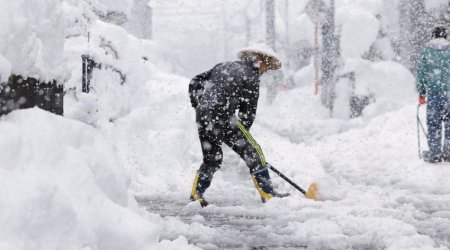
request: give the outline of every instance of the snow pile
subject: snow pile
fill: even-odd
[[[181,193],[189,191],[195,168],[190,167],[192,155],[191,151],[196,151],[200,149],[197,137],[196,125],[194,117],[194,111],[190,106],[186,89],[181,86],[188,86],[189,79],[160,74],[142,84],[140,96],[144,97],[140,101],[141,107],[136,107],[127,115],[117,120],[111,127],[108,133],[111,138],[117,143],[119,156],[126,161],[127,170],[133,178],[133,190],[139,193],[145,193],[145,195],[158,197],[173,196],[187,198],[188,193],[183,197]]]
[[[415,95],[414,84],[414,76],[398,63],[391,62],[394,53],[391,45],[389,39],[381,34],[386,25],[381,17],[383,9],[383,1],[379,0],[372,0],[370,1],[346,1],[338,7],[336,16],[337,22],[337,26],[340,27],[340,37],[341,53],[344,64],[337,73],[338,77],[338,81],[336,87],[336,107],[335,112],[339,117],[344,117],[350,115],[349,105],[351,96],[364,97],[368,97],[371,104],[364,111],[364,115],[371,117],[384,113],[388,111],[397,109],[414,100]],[[352,82],[345,79],[339,79],[339,77],[353,72],[356,81]]]
[[[330,111],[322,105],[320,94],[315,96],[310,85],[279,93],[271,105],[265,102],[265,88],[262,88],[256,121],[276,132],[280,135],[288,137],[292,142],[311,141],[366,125],[372,118],[402,108],[405,104],[414,102],[416,94],[414,86],[415,80],[412,74],[404,67],[398,63],[390,61],[371,62],[366,60],[358,60],[359,64],[349,64],[357,61],[348,61],[347,68],[351,68],[355,75],[354,89],[351,83],[344,78],[337,82],[335,105],[333,113],[334,118],[330,118]],[[350,106],[350,99],[352,95],[369,97],[370,103],[363,111],[363,117],[359,119],[348,119],[351,113]],[[304,76],[311,75],[310,68],[298,71]]]
[[[0,54],[9,61],[12,68],[12,73],[27,76],[35,77],[45,81],[55,79],[59,80],[67,78],[67,72],[64,66],[63,57],[63,51],[66,22],[62,6],[62,2],[57,0],[47,0],[43,1],[39,0],[18,0],[16,1],[1,1],[0,6],[2,13],[0,16],[0,49]]]
[[[68,64],[73,76],[65,85],[66,89],[73,89],[66,96],[66,115],[91,124],[97,124],[112,121],[129,113],[133,108],[142,107],[146,102],[145,89],[147,85],[143,84],[161,71],[155,67],[153,52],[158,49],[152,42],[138,39],[128,33],[121,27],[98,20],[89,26],[90,38],[89,44],[87,36],[79,36],[67,39],[65,46],[66,56]],[[81,55],[88,55],[98,64],[102,65],[101,69],[94,69],[90,86],[91,92],[87,94],[81,92]]]
[[[335,103],[332,116],[346,121],[355,111],[351,110],[350,103],[357,97],[359,101],[363,100],[370,105],[362,111],[365,118],[375,117],[388,111],[397,110],[404,105],[413,101],[416,96],[414,86],[414,76],[402,65],[393,61],[395,54],[389,37],[386,36],[390,17],[385,17],[387,3],[381,0],[359,0],[353,1],[347,0],[336,3],[336,36],[340,39],[339,44],[341,60],[335,73],[336,81],[336,89]],[[304,123],[311,124],[313,129],[326,127],[326,134],[342,131],[342,127],[327,126],[316,120],[317,112],[323,114],[318,118],[323,118],[327,116],[320,106],[320,100],[311,96],[313,91],[311,85],[314,80],[314,71],[312,61],[309,65],[297,71],[293,76],[297,86],[309,86],[299,90],[294,90],[289,94],[282,93],[273,105],[283,106],[296,111],[290,116],[294,115],[296,121],[303,124],[302,128],[285,125],[288,121],[285,114],[274,122],[266,121],[264,122],[284,135],[292,131],[296,137],[303,136],[297,131],[301,129],[308,133],[309,127],[305,128]],[[310,35],[302,38],[312,44],[311,37],[313,24],[305,21],[303,27]],[[287,113],[276,108],[268,108],[273,113]],[[297,104],[302,102],[302,108],[309,110],[299,113]],[[304,103],[299,98],[316,101]],[[299,17],[303,20],[308,18],[305,13]],[[287,101],[288,97],[296,101]]]
[[[415,77],[405,67],[398,63],[390,61],[368,62],[370,61],[361,61],[357,64],[353,65],[348,64],[348,68],[352,68],[355,73],[355,87],[352,94],[359,96],[370,96],[374,99],[371,104],[363,110],[363,114],[368,118],[388,112],[388,111],[397,110],[406,104],[414,102],[416,96],[415,83]],[[337,91],[337,100],[343,101],[339,98],[345,98],[345,91],[349,91],[349,83],[344,81],[339,81],[336,88],[339,90],[346,89],[343,91]]]
[[[445,228],[449,226],[447,217],[441,217],[441,213],[448,210],[448,194],[450,186],[447,180],[450,176],[448,164],[430,166],[417,157],[417,141],[414,115],[416,111],[412,104],[397,111],[384,114],[373,119],[366,127],[329,137],[310,148],[319,158],[327,173],[335,178],[348,192],[346,199],[333,206],[346,206],[352,204],[356,206],[353,210],[356,217],[352,219],[353,211],[344,216],[350,216],[348,223],[356,223],[360,225],[354,228],[361,231],[378,228],[377,232],[378,242],[372,242],[376,248],[404,249],[423,247],[429,249],[443,245],[447,245],[448,232]],[[352,226],[341,221],[340,227],[345,230],[347,235],[352,233]],[[375,217],[385,217],[383,221],[384,226],[379,225]],[[370,242],[369,238],[362,242]],[[352,236],[353,240],[360,238]]]
[[[350,58],[359,58],[368,51],[370,47],[376,39],[380,28],[380,23],[375,16],[380,10],[383,4],[382,0],[359,0],[357,1],[346,1],[337,7],[336,14],[336,25],[341,27],[341,53],[344,60]]]
[[[332,136],[315,145],[312,150],[321,155],[322,162],[331,164],[333,175],[346,180],[354,184],[367,184],[400,190],[407,190],[411,192],[421,192],[435,194],[447,194],[450,190],[450,186],[446,180],[449,178],[450,172],[446,166],[431,167],[417,157],[417,139],[415,123],[415,106],[409,105],[395,112],[388,112],[371,120],[366,127],[349,131],[338,135]],[[426,145],[424,139],[421,145]]]
[[[0,6],[2,13],[0,17],[0,53],[11,65],[12,73],[37,78],[44,81],[56,79],[61,82],[66,81],[70,78],[70,68],[67,64],[64,48],[66,37],[72,38],[80,35],[86,37],[91,25],[100,18],[114,23],[114,16],[110,13],[115,13],[126,20],[133,5],[133,0],[121,1],[108,1],[104,0],[88,1],[80,1],[68,0],[64,1],[54,0],[19,0],[17,1],[1,1]],[[0,65],[4,65],[1,58]]]
[[[0,145],[0,194],[0,246],[4,249],[178,249],[186,246],[186,242],[180,241],[176,243],[168,242],[158,245],[159,230],[157,225],[144,218],[140,213],[134,200],[127,194],[128,181],[125,177],[120,161],[111,145],[91,127],[81,123],[56,116],[38,109],[31,109],[14,112],[3,118],[0,124],[0,134],[2,138]]]
[[[159,60],[160,50],[167,47],[147,40],[138,39],[119,26],[97,20],[87,27],[90,33],[90,43],[85,35],[70,38],[66,40],[65,48],[68,65],[72,72],[72,77],[64,86],[69,90],[65,97],[65,116],[91,124],[107,137],[110,143],[116,146],[119,158],[123,160],[126,173],[132,180],[132,191],[153,196],[166,195],[175,191],[180,195],[180,190],[189,190],[194,169],[185,171],[191,157],[189,150],[197,143],[194,114],[188,99],[187,90],[189,79],[163,73],[158,64],[167,60]],[[98,63],[109,66],[94,70],[91,82],[91,91],[87,94],[81,92],[81,57],[84,53],[89,55]],[[126,76],[126,81],[122,83],[118,71]],[[189,181],[185,181],[188,175]]]

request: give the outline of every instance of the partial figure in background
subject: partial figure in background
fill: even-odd
[[[269,164],[267,163],[260,147],[249,132],[255,118],[259,94],[260,77],[269,70],[276,70],[281,68],[281,63],[273,51],[267,46],[262,44],[240,50],[238,54],[240,61],[220,63],[210,70],[194,77],[189,86],[189,92],[191,103],[196,111],[196,118],[203,156],[203,162],[195,175],[190,201],[199,201],[202,207],[209,205],[202,196],[211,183],[214,174],[221,166],[223,157],[222,148],[222,143],[226,144],[244,160],[249,169],[255,185],[263,202],[275,196],[280,197],[287,196],[274,191],[268,171]],[[236,117],[236,110],[240,111]]]
[[[417,89],[419,93],[419,105],[427,104],[427,116],[428,138],[429,151],[424,152],[424,159],[426,162],[435,163],[443,161],[450,161],[450,137],[449,104],[449,85],[450,63],[450,44],[447,40],[447,33],[444,27],[438,26],[433,29],[432,34],[432,40],[427,43],[422,50],[419,57],[419,62],[417,72]],[[442,123],[444,123],[445,134],[444,143],[442,147]]]

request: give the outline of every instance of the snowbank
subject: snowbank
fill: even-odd
[[[190,167],[191,157],[191,151],[200,149],[197,137],[196,125],[194,115],[194,111],[190,106],[187,91],[183,86],[188,86],[189,79],[160,74],[142,84],[141,93],[134,98],[139,98],[140,106],[135,106],[129,114],[119,119],[111,126],[108,135],[118,146],[118,152],[120,157],[125,160],[128,172],[133,176],[133,191],[150,196],[162,197],[175,195],[183,197],[181,193],[190,191],[192,174],[196,171]],[[184,197],[189,197],[187,192]]]
[[[68,74],[63,61],[63,51],[65,31],[67,23],[64,14],[61,1],[55,0],[47,0],[43,1],[37,0],[18,0],[16,1],[1,1],[0,6],[2,13],[0,17],[0,55],[7,59],[11,65],[13,73],[38,78],[44,81],[55,79],[57,80],[66,79]]]
[[[133,198],[127,194],[128,182],[113,147],[92,127],[54,115],[38,109],[14,111],[0,121],[0,163],[0,247],[6,249],[171,249],[187,247],[186,242],[178,241],[178,243],[166,242],[158,247],[159,226],[144,218]]]
[[[343,178],[353,183],[363,183],[388,188],[393,188],[399,191],[420,192],[436,194],[447,194],[450,190],[450,186],[446,180],[450,177],[450,170],[444,165],[432,167],[421,160],[417,154],[417,139],[415,123],[415,114],[416,110],[414,105],[408,105],[396,111],[388,112],[373,119],[364,127],[333,136],[327,138],[313,147],[315,152],[322,155],[322,161],[330,163],[335,169],[339,169],[339,173],[333,171],[334,174],[340,174],[339,178]],[[421,145],[426,145],[425,139]]]
[[[66,82],[65,89],[72,89],[65,97],[65,115],[90,124],[102,123],[114,120],[129,113],[132,109],[144,106],[149,96],[145,96],[147,86],[145,82],[161,72],[155,65],[155,60],[153,54],[157,48],[155,44],[146,40],[141,40],[127,33],[124,28],[97,20],[89,26],[90,36],[90,41],[84,36],[73,37],[65,41],[65,56],[68,62],[68,67],[74,76]],[[102,69],[95,69],[92,76],[90,94],[81,93],[81,55],[88,55],[97,63],[102,65]]]
[[[350,83],[343,81],[338,82],[336,87],[337,91],[337,101],[349,96],[348,92],[352,91],[355,96],[370,96],[372,100],[371,104],[364,109],[363,113],[366,118],[370,118],[390,111],[397,110],[406,104],[414,102],[416,97],[415,82],[415,77],[405,67],[398,63],[390,61],[371,62],[366,60],[358,59],[349,59],[342,71],[355,73],[355,80],[354,89],[350,91]],[[349,103],[348,99],[344,100]]]
[[[1,1],[0,6],[2,13],[0,17],[0,54],[11,63],[12,73],[38,78],[44,81],[56,79],[61,82],[67,81],[70,77],[70,67],[67,63],[64,47],[67,38],[72,38],[81,36],[87,39],[87,31],[96,31],[100,28],[90,28],[100,17],[104,17],[109,11],[114,11],[123,15],[130,14],[133,4],[133,0],[117,1],[96,0],[92,1],[79,1],[69,0],[65,1],[53,0],[19,0],[15,1]],[[127,36],[122,34],[118,35],[110,28],[110,35],[122,42]],[[103,33],[105,40],[109,34]],[[127,49],[129,47],[123,46],[119,48]],[[80,46],[86,43],[81,42]]]
[[[395,110],[414,100],[415,95],[413,75],[403,66],[392,61],[395,54],[389,38],[385,35],[388,24],[384,21],[385,3],[381,0],[343,0],[336,3],[336,35],[340,39],[339,44],[341,60],[335,73],[336,81],[336,97],[333,112],[333,116],[340,119],[348,119],[351,115],[350,98],[358,97],[360,101],[366,97],[370,105],[364,109],[363,114],[365,118],[371,118],[389,111]],[[316,120],[308,114],[314,114],[322,109],[315,107],[321,105],[318,98],[313,102],[302,103],[299,98],[298,94],[282,94],[278,101],[273,105],[279,105],[296,110],[294,113],[295,121],[308,119]],[[299,70],[294,75],[294,79],[298,86],[310,86],[313,81],[312,61],[310,65]],[[295,131],[301,128],[287,128],[288,119],[278,116],[275,122],[266,121],[267,124],[275,123],[274,129],[285,134],[289,131]],[[292,104],[287,104],[286,98],[293,98],[296,103],[301,103],[309,112],[303,112],[300,116],[297,110],[299,108]],[[310,100],[311,90],[302,90],[302,97]],[[326,135],[331,131],[338,132],[341,128],[326,126]],[[313,130],[325,127],[319,122],[306,123],[313,124]],[[308,34],[312,34],[308,25],[304,22],[304,27]],[[273,113],[287,112],[271,108]],[[296,138],[304,135],[294,132]],[[354,76],[355,81],[350,80],[349,75]],[[303,127],[303,130],[309,130],[309,127]],[[301,90],[293,90],[298,93]],[[276,122],[279,120],[284,122]]]
[[[349,1],[337,8],[336,15],[336,22],[338,26],[341,26],[341,54],[344,59],[351,58],[359,58],[370,49],[370,47],[376,39],[380,28],[380,24],[375,15],[378,12],[382,5],[382,1],[377,0],[365,1]]]

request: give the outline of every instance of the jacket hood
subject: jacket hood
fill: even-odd
[[[426,44],[427,47],[433,48],[439,50],[446,50],[450,48],[450,43],[447,39],[441,38],[436,38],[438,39],[433,39]]]

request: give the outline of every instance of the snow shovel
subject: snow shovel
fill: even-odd
[[[269,169],[270,169],[294,187],[304,195],[305,195],[306,198],[310,199],[317,200],[316,193],[318,189],[317,184],[318,183],[314,182],[309,186],[308,191],[306,191],[300,187],[295,183],[279,171],[275,168],[269,164]]]
[[[418,150],[419,158],[422,159],[421,147],[420,140],[420,127],[422,131],[427,139],[428,139],[428,136],[423,125],[419,116],[420,106],[422,105],[418,104],[417,107],[416,120],[417,118],[417,128],[418,146]]]

